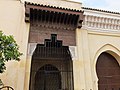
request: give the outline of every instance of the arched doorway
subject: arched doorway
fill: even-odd
[[[73,83],[73,65],[70,52],[68,46],[63,46],[62,42],[61,40],[57,40],[57,36],[56,34],[52,34],[51,37],[51,39],[45,39],[44,44],[37,44],[37,45],[32,57],[31,67],[30,84],[29,90],[74,90]]]
[[[120,90],[120,67],[116,59],[111,55],[105,52],[103,52],[98,58],[96,65],[96,70],[98,78],[98,90]]]
[[[45,65],[38,70],[35,76],[35,88],[34,86],[35,89],[33,90],[60,90],[61,88],[61,77],[60,72],[57,68],[52,65],[48,64]]]

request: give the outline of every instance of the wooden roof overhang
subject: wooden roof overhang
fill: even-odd
[[[84,18],[83,11],[79,10],[68,9],[66,8],[51,6],[42,5],[34,3],[26,2],[25,3],[25,22],[29,22],[33,25],[37,25],[45,27],[48,27],[59,28],[63,27],[65,29],[73,29],[80,28],[82,27],[82,23]]]

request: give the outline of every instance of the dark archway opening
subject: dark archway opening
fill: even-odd
[[[34,86],[35,89],[33,90],[61,90],[61,76],[60,72],[57,68],[52,65],[48,64],[47,64],[43,66],[37,71],[37,72],[35,76],[35,88]]]
[[[44,44],[38,44],[33,54],[31,65],[31,69],[30,84],[30,90],[74,90],[73,77],[73,65],[70,52],[68,46],[63,46],[61,40],[57,40],[57,35],[55,34],[51,34],[51,39],[45,39]]]
[[[120,90],[120,67],[116,59],[111,55],[105,52],[103,52],[98,58],[96,65],[96,70],[99,81],[98,79],[98,90]]]

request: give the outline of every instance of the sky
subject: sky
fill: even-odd
[[[74,0],[72,1],[82,2],[82,5],[85,7],[87,7],[99,9],[108,10],[109,11],[120,12],[120,0]]]

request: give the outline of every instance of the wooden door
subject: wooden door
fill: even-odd
[[[104,52],[104,53],[101,54],[98,58],[96,65],[96,70],[99,81],[98,82],[98,90],[120,90],[120,67],[117,61],[113,56],[109,54]]]

